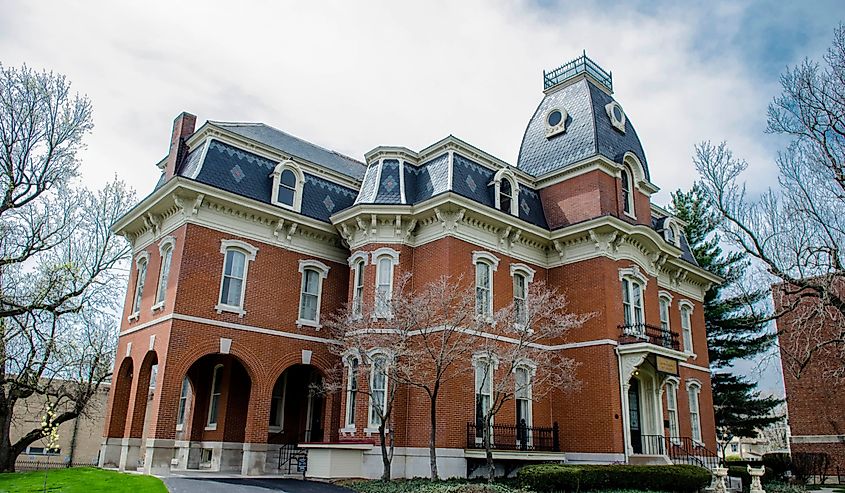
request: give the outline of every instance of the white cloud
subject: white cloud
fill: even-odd
[[[84,179],[96,185],[116,173],[146,194],[158,178],[154,164],[165,154],[172,118],[182,110],[194,112],[200,119],[261,121],[358,158],[375,145],[401,145],[419,149],[451,133],[514,164],[525,125],[542,96],[542,70],[553,68],[585,50],[613,74],[617,95],[638,130],[651,166],[653,180],[664,189],[656,200],[668,201],[668,191],[689,185],[695,177],[691,162],[692,145],[703,138],[726,139],[761,172],[771,169],[771,137],[762,136],[765,106],[776,90],[774,83],[760,85],[737,55],[727,52],[717,59],[702,60],[695,55],[694,16],[656,17],[619,9],[611,16],[596,7],[538,8],[531,3],[477,2],[418,2],[410,5],[391,2],[258,2],[247,5],[201,2],[20,2],[11,6],[14,25],[5,26],[0,45],[6,65],[28,64],[63,72],[94,101],[96,128],[84,157]]]

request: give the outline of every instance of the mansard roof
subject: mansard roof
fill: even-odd
[[[629,117],[623,111],[621,125],[615,127],[608,108],[618,104],[612,96],[586,76],[582,75],[578,79],[549,90],[536,109],[526,128],[520,149],[517,166],[521,170],[536,177],[559,171],[591,157],[600,156],[621,164],[626,153],[631,152],[637,156],[643,166],[646,178],[650,180],[646,158],[640,141]],[[565,113],[564,131],[549,135],[548,116],[555,110]]]

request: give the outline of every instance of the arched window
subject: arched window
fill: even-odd
[[[515,388],[516,415],[517,435],[517,446],[521,449],[527,449],[531,444],[532,440],[531,431],[533,419],[532,402],[532,369],[524,365],[516,367],[514,376]]]
[[[272,174],[273,180],[272,203],[292,210],[299,211],[301,206],[302,194],[302,190],[304,179],[304,174],[296,163],[290,160],[286,160],[278,164]]]
[[[358,251],[349,258],[349,264],[352,270],[352,306],[353,316],[357,318],[362,316],[363,312],[364,277],[364,268],[367,262],[367,253]]]
[[[495,357],[482,352],[474,354],[472,363],[474,367],[475,379],[475,420],[476,442],[481,443],[483,439],[485,424],[485,415],[491,410],[493,403],[493,383],[494,373],[498,363]],[[491,442],[492,440],[492,419],[489,427]]]
[[[629,327],[633,330],[641,330],[644,323],[643,300],[643,284],[636,279],[627,277],[622,279],[624,317],[625,325]],[[636,334],[642,336],[645,334]]]
[[[283,373],[281,377],[276,382],[272,391],[269,424],[270,431],[279,432],[283,431],[284,425],[284,414],[285,398],[287,382],[287,373]]]
[[[212,375],[212,381],[206,430],[215,430],[217,426],[217,422],[219,411],[219,403],[222,390],[222,375],[223,365],[216,365],[213,370]]]
[[[633,215],[634,211],[633,186],[633,175],[631,169],[626,165],[622,167],[621,176],[621,181],[623,212],[629,215]]]
[[[674,380],[667,380],[665,386],[666,404],[669,426],[669,436],[673,443],[678,443],[680,440],[680,435],[677,404],[677,393],[678,383]]]
[[[389,364],[387,356],[381,353],[378,353],[372,356],[372,364],[370,384],[370,426],[377,427],[381,424],[382,418],[387,407],[388,392],[388,368]]]
[[[679,303],[680,309],[681,326],[684,352],[690,354],[694,353],[691,323],[691,317],[693,306],[689,301],[685,300]]]
[[[498,265],[499,259],[490,253],[481,251],[477,251],[473,253],[473,262],[475,265],[476,311],[476,315],[480,317],[492,317],[493,313],[493,274]]]
[[[529,315],[527,311],[528,293],[528,284],[533,281],[535,271],[526,265],[518,263],[510,264],[510,271],[513,278],[514,314],[515,323],[518,329],[522,329],[527,328]]]
[[[494,201],[496,209],[500,210],[510,215],[518,216],[518,199],[519,187],[514,174],[509,168],[501,168],[494,176],[493,183],[495,196]]]
[[[689,403],[691,430],[692,439],[697,443],[701,443],[702,439],[700,419],[700,414],[699,397],[701,386],[697,381],[689,381],[687,384]]]
[[[218,313],[225,311],[238,313],[241,317],[245,315],[244,304],[245,293],[249,262],[254,260],[258,249],[244,242],[237,240],[222,240],[221,245],[221,252],[224,256],[224,261],[220,291],[219,302],[215,308]]]
[[[356,410],[356,403],[358,391],[359,363],[359,359],[353,356],[347,359],[348,369],[346,395],[346,405],[345,422],[346,428],[355,428]]]
[[[180,394],[180,396],[177,413],[177,422],[176,427],[177,431],[181,431],[183,428],[187,412],[190,393],[190,383],[189,379],[186,375],[183,379]]]
[[[302,275],[301,290],[298,325],[302,325],[319,326],[322,286],[323,280],[327,275],[330,268],[321,262],[316,260],[299,260],[299,270]]]
[[[161,264],[156,297],[156,302],[153,308],[154,310],[163,306],[166,296],[167,287],[169,279],[169,275],[175,239],[172,236],[168,237],[160,243],[159,247],[161,258]]]
[[[145,251],[140,254],[136,257],[136,264],[137,272],[135,289],[132,307],[132,316],[137,317],[140,311],[140,307],[143,294],[144,287],[146,280],[147,270],[149,258],[149,254]]]
[[[378,318],[386,318],[391,316],[391,304],[393,289],[394,266],[398,264],[399,252],[388,248],[380,248],[372,253],[373,259],[376,266],[375,307],[375,311],[374,316]]]

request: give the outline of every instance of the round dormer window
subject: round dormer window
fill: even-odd
[[[549,138],[562,133],[566,131],[566,121],[568,114],[566,110],[562,108],[554,108],[546,113],[546,137]]]
[[[563,118],[562,114],[560,110],[555,109],[548,114],[547,122],[550,127],[554,127],[560,124]]]
[[[615,100],[606,105],[605,109],[612,125],[615,129],[625,134],[626,117],[620,105]]]

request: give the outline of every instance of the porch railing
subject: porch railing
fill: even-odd
[[[676,333],[657,326],[641,323],[635,324],[627,324],[619,326],[620,332],[620,344],[627,344],[645,342],[675,350],[680,350],[679,335]]]
[[[721,460],[716,453],[689,437],[665,437],[661,435],[641,435],[642,453],[650,455],[666,455],[676,464],[684,464],[695,465],[709,469],[712,469],[720,464]]]
[[[552,427],[540,427],[513,425],[494,424],[491,428],[492,449],[497,450],[526,451],[543,451],[560,452],[559,429],[558,423],[556,421]],[[475,422],[468,422],[466,428],[468,449],[483,449],[483,424],[480,428]]]

